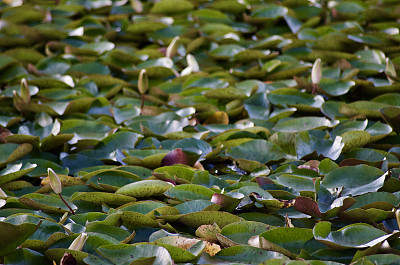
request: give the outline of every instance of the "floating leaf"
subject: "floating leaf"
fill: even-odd
[[[295,139],[295,143],[296,153],[299,159],[315,153],[319,156],[321,155],[330,159],[335,160],[339,157],[345,145],[341,136],[337,136],[334,141],[326,139],[322,139],[317,137],[313,135],[308,132],[299,132]]]
[[[351,81],[337,81],[333,82],[323,82],[319,83],[319,85],[323,91],[329,95],[334,96],[340,96],[346,94],[355,84],[355,82]]]
[[[263,164],[273,161],[277,161],[281,159],[285,158],[285,154],[282,149],[278,146],[268,141],[262,140],[253,140],[241,144],[236,147],[230,148],[225,154],[234,158],[242,158],[257,161]]]
[[[333,170],[327,174],[321,182],[325,187],[333,189],[341,189],[341,195],[360,195],[369,192],[373,192],[377,190],[382,187],[385,178],[385,174],[380,170],[374,167],[363,165],[357,165],[351,167],[347,166],[341,167]]]
[[[376,102],[362,101],[356,101],[356,102],[345,104],[340,105],[339,109],[340,113],[344,114],[351,117],[356,116],[362,116],[370,118],[378,118],[382,117],[379,110],[383,108],[387,107],[387,105],[383,103]]]
[[[193,5],[191,2],[184,0],[163,0],[161,1],[156,3],[151,10],[152,13],[159,14],[173,15],[175,14],[184,13],[189,11],[193,9]]]
[[[14,251],[15,249],[35,232],[37,228],[37,224],[28,223],[24,223],[19,225],[15,225],[1,221],[0,224],[1,230],[0,228],[0,233],[3,238],[8,238],[13,240],[7,241],[3,241],[1,245],[1,249],[0,253],[2,256],[7,255]]]
[[[332,126],[331,122],[328,119],[320,117],[302,117],[300,118],[295,118],[278,122],[273,128],[273,130],[280,131],[290,132],[294,132],[307,131],[315,129],[324,129]]]
[[[262,7],[256,9],[252,12],[251,17],[253,19],[257,21],[263,21],[266,19],[275,19],[286,15],[288,11],[288,9],[284,7],[272,4],[269,4]]]
[[[0,185],[11,181],[16,180],[27,174],[36,168],[37,164],[24,163],[26,164],[21,163],[17,163],[15,164],[9,165],[4,169],[0,172]]]
[[[316,225],[313,231],[315,238],[319,241],[333,248],[339,249],[356,248],[360,248],[371,247],[378,243],[396,235],[386,233],[369,225],[365,224],[355,224],[349,225],[340,229],[336,231],[331,232],[331,223],[327,222],[321,222]]]
[[[235,262],[239,261],[245,262],[249,264],[258,264],[271,259],[275,259],[279,258],[287,260],[287,257],[277,252],[270,251],[261,249],[255,247],[247,246],[231,246],[233,247],[226,248],[218,252],[215,257],[220,260],[231,262]]]
[[[398,133],[400,133],[400,129],[398,121],[400,113],[400,108],[398,107],[390,106],[392,107],[387,107],[380,110],[382,116],[385,120],[393,129],[395,131]]]
[[[46,257],[42,254],[39,252],[32,250],[28,248],[20,248],[22,249],[18,249],[12,253],[4,257],[4,262],[7,264],[19,264],[23,265],[34,264],[50,264]]]
[[[209,199],[213,196],[214,192],[210,189],[200,185],[192,184],[181,184],[183,185],[178,185],[166,191],[165,194],[168,197],[184,201],[185,200]]]
[[[168,265],[172,264],[172,260],[170,255],[166,249],[162,247],[158,246],[144,244],[142,245],[136,245],[120,244],[118,245],[108,245],[102,246],[97,249],[100,255],[106,258],[115,264],[125,264],[140,260],[140,259],[144,258],[157,257],[152,262],[152,264],[163,265]]]
[[[98,122],[92,121],[78,120],[73,119],[69,120],[63,121],[60,132],[62,134],[73,134],[77,136],[78,140],[85,139],[91,139],[102,140],[111,129],[109,126],[102,124]]]
[[[57,197],[53,197],[48,195],[31,193],[33,194],[28,194],[23,196],[19,198],[19,201],[24,204],[35,209],[41,210],[45,212],[63,214],[70,211],[70,209]],[[74,204],[70,203],[68,203],[71,208],[76,212],[77,208]]]
[[[271,226],[261,223],[249,221],[240,221],[242,222],[232,223],[222,228],[221,232],[219,233],[221,234],[235,242],[244,245],[246,245],[248,241],[252,236],[261,234],[262,233],[272,228],[271,227]]]
[[[277,227],[279,228],[272,229],[261,234],[260,233],[260,237],[262,237],[268,241],[272,243],[276,244],[288,250],[293,253],[299,254],[302,249],[307,250],[305,251],[312,252],[321,248],[321,244],[314,239],[313,231],[311,229],[294,227]]]
[[[126,185],[122,187],[116,191],[116,194],[126,195],[134,197],[139,197],[160,196],[166,191],[174,186],[174,185],[168,182],[163,181],[159,180],[142,180],[144,181],[139,181],[129,184]]]
[[[31,144],[25,143],[20,145],[11,143],[7,143],[5,144],[1,144],[0,147],[0,151],[1,155],[0,156],[0,166],[3,167],[8,164],[21,158],[27,154],[32,151],[33,148]]]
[[[370,135],[368,132],[362,131],[352,131],[342,134],[342,143],[344,143],[343,147],[342,152],[345,153],[354,148],[361,147],[367,144],[370,140]]]
[[[77,200],[81,200],[97,204],[118,205],[122,205],[136,200],[132,197],[119,194],[115,194],[102,192],[77,192],[79,193],[74,193],[70,198],[71,201]]]
[[[188,226],[196,228],[202,225],[207,224],[212,224],[215,222],[218,226],[222,228],[228,224],[242,220],[241,218],[229,213],[224,212],[212,211],[201,211],[203,212],[199,212],[189,213],[179,217],[177,221],[184,225],[188,225]]]
[[[231,58],[233,56],[245,50],[245,48],[241,46],[232,44],[230,45],[222,45],[216,48],[210,52],[211,53],[209,54],[218,59],[223,59],[227,60]]]

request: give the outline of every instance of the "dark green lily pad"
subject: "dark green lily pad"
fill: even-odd
[[[141,245],[136,245],[121,244],[117,245],[110,245],[102,246],[98,248],[98,252],[101,256],[106,258],[110,261],[114,263],[123,264],[131,264],[131,262],[141,260],[139,259],[145,258],[156,257],[156,259],[152,261],[152,264],[165,265],[172,264],[172,260],[170,255],[167,250],[163,247],[145,244]]]
[[[363,165],[355,165],[357,166],[350,167],[346,166],[339,168],[333,170],[327,174],[325,176],[321,183],[328,188],[332,188],[341,189],[341,195],[360,195],[369,192],[373,192],[377,190],[382,187],[385,177],[382,171],[374,167]]]
[[[333,248],[339,249],[356,248],[372,247],[372,246],[389,238],[396,236],[393,234],[388,234],[380,230],[368,225],[364,224],[353,224],[342,228],[336,231],[331,232],[331,223],[327,222],[321,222],[315,226],[313,233],[316,239],[321,242]]]
[[[23,242],[28,238],[35,232],[37,228],[36,224],[29,223],[25,223],[17,225],[15,225],[8,223],[4,222],[0,222],[0,227],[1,225],[2,229],[0,229],[3,238],[11,238],[15,240],[11,241],[12,242],[5,241],[4,240],[1,248],[1,252],[0,252],[2,256],[7,255],[11,253]]]
[[[231,147],[226,153],[226,155],[235,158],[244,158],[244,159],[257,161],[263,164],[266,163],[276,161],[285,158],[285,154],[282,149],[278,146],[268,141],[262,140],[253,140],[241,144],[236,147]]]

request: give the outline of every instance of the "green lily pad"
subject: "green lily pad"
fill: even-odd
[[[228,60],[233,56],[245,50],[245,48],[241,46],[232,44],[228,45],[222,45],[216,48],[210,52],[210,55],[217,59],[221,59]]]
[[[395,131],[398,133],[400,132],[400,128],[398,124],[398,118],[400,113],[400,109],[399,107],[391,106],[390,107],[386,107],[381,109],[380,111],[382,116],[385,120],[393,129]]]
[[[103,257],[107,259],[115,264],[132,264],[133,261],[137,261],[143,258],[155,257],[151,264],[158,265],[169,265],[174,264],[169,253],[164,247],[147,244],[137,245],[120,244],[118,245],[108,245],[99,247],[97,251]]]
[[[78,140],[89,139],[101,140],[111,131],[111,127],[102,124],[98,122],[73,119],[69,120],[65,120],[62,124],[60,132],[62,134],[75,134]]]
[[[97,204],[118,205],[122,205],[136,200],[130,196],[127,196],[119,194],[115,194],[103,192],[77,192],[79,193],[75,193],[70,197],[70,201],[81,200]]]
[[[169,190],[170,188],[174,187],[174,185],[168,182],[163,181],[159,180],[141,180],[143,181],[139,181],[129,184],[128,184],[122,187],[116,191],[116,194],[126,195],[131,196],[136,198],[145,197],[155,196],[159,196],[163,195],[165,191]]]
[[[180,214],[186,214],[196,212],[209,210],[212,207],[219,206],[208,200],[191,200],[177,205],[174,207],[178,210]],[[217,207],[215,208],[219,208],[221,207]],[[218,210],[220,209],[215,209]]]
[[[178,185],[173,187],[169,189],[164,193],[167,197],[176,199],[184,201],[187,200],[202,200],[211,199],[214,193],[214,191],[206,187],[200,185],[194,184],[181,184],[183,185]]]
[[[20,145],[12,143],[8,143],[4,144],[0,144],[0,152],[1,153],[0,160],[0,167],[3,167],[10,163],[15,161],[21,158],[30,152],[31,152],[33,148],[31,144],[25,143]]]
[[[242,219],[241,218],[229,213],[224,212],[212,211],[204,211],[200,212],[195,212],[186,214],[178,218],[177,221],[182,224],[191,227],[196,228],[202,225],[207,224],[211,224],[215,222],[218,226],[222,228],[227,225],[234,222],[241,221]]]
[[[24,163],[26,164],[21,163],[17,163],[12,165],[8,165],[6,168],[1,171],[0,172],[0,185],[8,182],[16,180],[27,174],[36,168],[37,164]]]
[[[263,164],[266,163],[276,161],[285,158],[286,155],[280,147],[268,141],[262,140],[252,140],[241,144],[236,147],[232,147],[227,150],[226,155],[237,159],[241,158],[249,160],[257,161]]]
[[[363,165],[357,165],[351,167],[347,166],[341,167],[333,170],[327,174],[325,176],[321,182],[325,187],[333,189],[341,189],[341,195],[359,195],[364,194],[368,192],[374,192],[383,186],[385,175],[382,171],[374,167]]]
[[[382,117],[379,110],[383,108],[388,107],[389,106],[383,103],[367,101],[357,101],[348,104],[344,104],[340,105],[339,109],[340,113],[344,114],[350,117],[357,116],[361,115],[370,118],[378,118]]]
[[[305,132],[300,132],[296,135],[295,142],[295,148],[298,158],[302,158],[316,153],[317,156],[323,156],[335,160],[339,157],[345,145],[343,142],[341,137],[335,137],[334,141],[327,139],[322,139],[315,136],[309,133],[304,131]]]
[[[288,11],[289,10],[285,7],[272,4],[268,4],[268,5],[263,6],[254,10],[251,14],[251,18],[254,20],[259,21],[263,21],[272,19],[276,19],[278,18],[286,15]]]
[[[98,74],[109,75],[110,73],[110,69],[109,71],[108,67],[98,63],[83,63],[81,64],[76,64],[72,66],[68,69],[67,74],[75,75],[79,76],[87,74]]]
[[[270,102],[276,105],[284,107],[293,107],[300,108],[311,111],[315,110],[319,108],[323,102],[320,98],[314,96],[304,92],[302,92],[296,89],[288,88],[281,88],[271,91],[267,96]]]
[[[172,15],[176,14],[185,13],[192,10],[194,8],[193,4],[189,1],[183,0],[163,0],[159,2],[158,2],[152,7],[151,12],[151,13],[160,14]]]
[[[127,211],[123,211],[123,214],[121,215],[121,219],[124,225],[130,229],[134,229],[138,227],[158,227],[158,222],[147,216],[136,212]]]
[[[68,207],[64,204],[60,198],[55,197],[48,195],[33,193],[22,196],[18,199],[20,202],[32,208],[44,211],[45,212],[63,214],[70,211]],[[68,205],[75,211],[77,210],[77,206],[68,201]]]
[[[370,135],[368,132],[364,131],[351,131],[343,134],[342,135],[342,143],[344,143],[343,147],[342,152],[345,153],[354,148],[362,147],[368,143],[369,143],[370,139]]]
[[[17,264],[26,265],[30,264],[37,265],[41,264],[45,265],[49,265],[51,264],[49,260],[42,254],[39,252],[32,250],[28,248],[20,248],[22,249],[18,249],[12,253],[4,257],[4,262],[7,264]]]
[[[336,231],[331,231],[331,223],[327,222],[319,222],[315,227],[313,231],[315,238],[319,241],[333,248],[339,249],[356,248],[360,248],[371,247],[378,243],[388,239],[395,236],[395,234],[388,234],[367,224],[355,224],[349,225],[340,229]]]
[[[207,98],[223,100],[228,100],[243,99],[247,98],[247,96],[243,91],[233,88],[221,88],[217,89],[211,90],[206,91],[203,95]]]
[[[286,120],[278,121],[278,122],[273,128],[273,130],[279,131],[290,132],[296,132],[307,131],[317,129],[323,129],[328,128],[332,126],[331,122],[328,119],[320,117],[303,117],[299,118],[295,118]]]
[[[292,253],[300,254],[301,250],[303,249],[309,252],[312,252],[321,248],[322,245],[314,239],[313,231],[312,229],[293,227],[280,227],[273,229],[260,234],[260,236],[267,240],[267,241],[282,247],[289,251]]]
[[[229,224],[222,228],[221,232],[219,233],[233,241],[242,245],[247,245],[249,239],[253,236],[258,235],[272,228],[270,225],[265,225],[267,224],[257,222],[249,221],[239,221],[241,222],[233,223]]]
[[[323,82],[319,83],[319,85],[323,91],[332,96],[338,96],[346,94],[350,89],[352,87],[355,85],[355,82],[351,81],[335,81],[333,82]]]
[[[248,264],[259,264],[271,259],[282,259],[287,260],[287,257],[277,252],[269,251],[249,246],[243,246],[234,246],[224,249],[217,253],[216,258],[219,260],[230,262],[245,262]]]
[[[32,223],[38,225],[40,222],[40,225],[33,235],[32,235],[25,241],[21,245],[21,246],[39,249],[44,248],[49,237],[56,233],[60,233],[65,232],[61,225],[58,224],[53,221],[50,221],[46,219],[39,218],[39,217],[27,214],[22,214],[18,215],[11,215],[4,220],[15,225],[19,225],[25,223]]]
[[[11,253],[22,243],[28,238],[35,232],[37,228],[37,224],[28,223],[24,223],[19,225],[15,225],[1,221],[0,224],[1,227],[0,232],[4,239],[5,238],[9,238],[14,240],[8,241],[4,241],[1,245],[1,249],[0,253],[2,256],[7,255]]]

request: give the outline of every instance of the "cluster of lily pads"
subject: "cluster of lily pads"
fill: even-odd
[[[326,264],[400,264],[400,259],[400,179],[400,83],[396,72],[400,70],[400,4],[397,0],[337,1],[286,0],[278,1],[244,0],[170,0],[150,1],[128,0],[2,0],[0,7],[0,264],[65,264],[74,259],[80,264]]]

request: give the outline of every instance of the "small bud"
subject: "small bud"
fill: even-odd
[[[198,72],[200,71],[198,62],[197,61],[193,55],[189,54],[186,57],[187,62],[189,67],[191,67],[193,73],[194,72]]]
[[[182,71],[180,75],[181,76],[185,76],[191,74],[193,71],[191,67],[189,66],[184,69]]]
[[[51,134],[55,136],[59,134],[61,125],[59,121],[57,120],[59,119],[55,119],[51,132]]]
[[[85,233],[81,233],[71,244],[68,249],[72,250],[81,251],[88,237],[89,236]]]
[[[56,194],[61,194],[62,190],[62,185],[60,180],[57,174],[50,168],[48,168],[48,176],[50,180],[50,185],[53,190]]]
[[[167,48],[166,53],[166,57],[171,58],[175,55],[178,49],[179,41],[178,43],[179,39],[179,36],[176,36],[171,42]]]
[[[137,13],[142,13],[143,11],[143,6],[141,1],[139,0],[132,0],[130,1],[132,9]]]
[[[31,98],[30,93],[29,85],[28,84],[26,79],[24,78],[22,78],[21,83],[21,97],[24,102],[25,103],[29,103]]]
[[[145,69],[142,69],[140,72],[139,76],[138,85],[138,89],[140,93],[142,95],[146,93],[148,89],[148,79],[147,74]]]
[[[318,84],[320,81],[322,77],[322,71],[321,60],[319,57],[314,63],[312,69],[311,76],[312,84]]]

